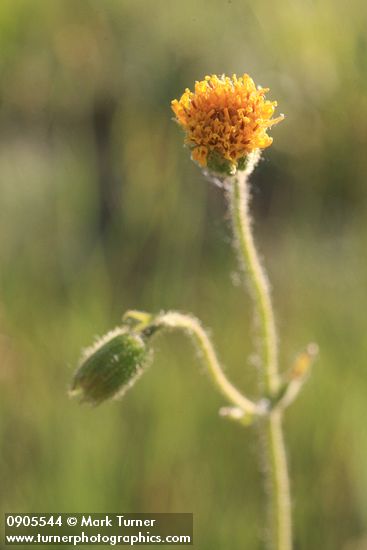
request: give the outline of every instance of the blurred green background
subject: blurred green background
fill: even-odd
[[[367,332],[367,190],[367,5],[364,1],[300,0],[210,0],[177,2],[165,0],[0,0],[0,491],[1,513],[39,511],[194,512],[196,549],[263,549],[265,504],[254,429],[244,430],[218,417],[218,408],[226,403],[216,394],[186,337],[172,334],[157,341],[155,363],[123,401],[90,408],[69,400],[66,391],[82,347],[114,326],[127,308],[192,310],[210,329],[230,377],[255,397],[257,373],[252,363],[252,303],[235,281],[238,277],[223,191],[207,183],[182,146],[182,133],[171,120],[170,100],[208,73],[250,73],[258,84],[272,88],[268,98],[277,100],[287,119],[272,131],[274,141],[253,177],[253,206],[256,234],[271,279],[281,341],[282,364],[284,369],[308,341],[318,341],[322,354],[302,395],[287,413],[286,428],[292,480],[296,550],[367,550],[367,384],[366,380]]]

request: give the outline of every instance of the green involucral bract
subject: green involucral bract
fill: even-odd
[[[242,171],[246,169],[248,165],[249,155],[242,157],[237,161],[237,168],[238,170]]]
[[[235,174],[236,170],[236,165],[233,163],[222,157],[220,153],[214,150],[208,153],[207,162],[207,167],[209,170],[222,175],[231,175]]]

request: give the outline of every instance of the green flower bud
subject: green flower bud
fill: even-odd
[[[85,350],[81,359],[79,366],[74,375],[70,392],[70,396],[78,396],[82,402],[87,402],[97,405],[108,399],[122,396],[133,384],[143,371],[148,362],[149,354],[144,340],[138,333],[132,332],[124,328],[117,328],[104,336],[91,347]]]

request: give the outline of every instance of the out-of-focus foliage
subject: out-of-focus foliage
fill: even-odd
[[[1,0],[0,7],[0,488],[1,511],[194,511],[196,544],[199,549],[260,548],[264,512],[254,433],[218,419],[216,410],[225,403],[211,390],[188,343],[178,335],[160,340],[154,366],[122,402],[91,409],[67,400],[67,387],[82,346],[118,323],[122,312],[132,307],[152,311],[168,307],[193,312],[212,328],[218,349],[232,378],[256,396],[256,373],[251,361],[251,302],[230,279],[237,280],[222,190],[206,183],[184,149],[179,128],[171,122],[170,100],[207,73],[250,73],[256,82],[271,88],[268,98],[276,98],[287,120],[272,131],[274,142],[253,178],[256,233],[272,279],[282,341],[283,368],[309,339],[318,341],[322,354],[307,388],[287,416],[287,436],[293,482],[296,542],[298,550],[363,550],[367,536],[366,405],[367,259],[366,191],[367,45],[367,6],[362,0],[335,2],[329,0],[229,1],[67,0]]]

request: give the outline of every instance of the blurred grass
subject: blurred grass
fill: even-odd
[[[268,86],[288,119],[273,132],[276,141],[253,177],[256,233],[270,273],[282,342],[282,364],[287,367],[298,350],[310,340],[318,341],[322,353],[306,389],[287,416],[287,436],[293,483],[296,549],[355,550],[367,549],[366,402],[365,372],[367,312],[366,136],[366,4],[359,0],[353,3],[268,1],[157,2],[1,0],[0,9],[1,84],[0,99],[0,441],[0,497],[1,511],[194,511],[196,548],[262,548],[264,505],[254,430],[243,431],[216,416],[222,401],[211,388],[190,343],[176,334],[158,341],[155,363],[124,401],[90,409],[69,401],[65,393],[81,347],[119,322],[122,312],[132,307],[155,311],[171,308],[194,312],[210,327],[231,378],[256,396],[256,372],[250,361],[252,304],[232,281],[237,273],[222,191],[206,183],[183,149],[179,130],[171,121],[169,101],[207,72],[249,72],[256,81]]]

